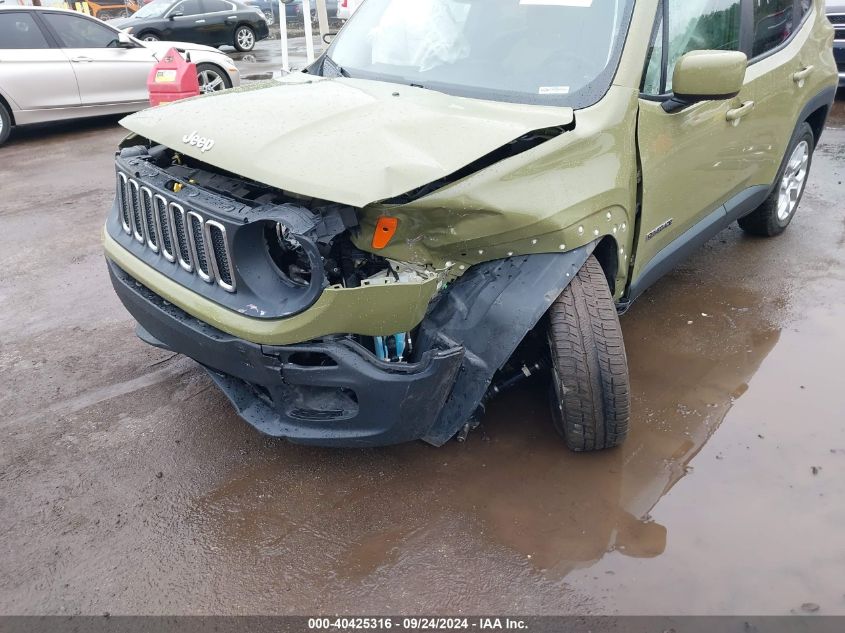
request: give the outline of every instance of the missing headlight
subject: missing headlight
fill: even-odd
[[[312,269],[308,256],[302,245],[283,223],[278,222],[273,224],[267,222],[264,232],[268,253],[277,273],[284,279],[298,285],[306,286],[311,283]]]

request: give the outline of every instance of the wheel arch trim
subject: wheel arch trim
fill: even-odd
[[[598,241],[566,252],[520,256],[487,262],[472,267],[447,291],[436,299],[420,327],[415,345],[418,349],[463,346],[464,355],[455,383],[436,422],[422,439],[438,447],[451,439],[477,412],[495,374],[508,360],[528,333],[537,326],[553,303],[569,285],[597,246]]]

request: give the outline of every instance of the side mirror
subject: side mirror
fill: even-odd
[[[121,48],[135,48],[135,43],[127,33],[123,31],[118,31],[118,46]]]
[[[181,17],[185,14],[181,11],[177,11],[172,13],[167,17],[171,20],[175,19],[177,17]]]
[[[744,53],[733,51],[704,50],[689,52],[680,58],[676,63],[673,75],[673,97],[664,104],[664,110],[672,112],[701,101],[730,99],[738,95],[743,86],[747,67],[747,57]]]

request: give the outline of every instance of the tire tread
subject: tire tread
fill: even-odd
[[[604,273],[598,261],[592,255],[570,285],[549,310],[549,341],[562,396],[559,408],[554,416],[555,426],[571,450],[578,451],[591,451],[614,447],[622,443],[627,435],[630,410],[630,391],[624,343],[617,313]],[[555,410],[557,391],[553,390],[552,399]]]

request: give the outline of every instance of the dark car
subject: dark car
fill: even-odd
[[[133,16],[109,21],[111,25],[127,31],[137,38],[146,41],[168,40],[194,43],[212,46],[232,45],[239,51],[251,51],[256,42],[269,36],[269,28],[266,18],[260,9],[230,0],[155,0],[137,10]]]
[[[303,4],[302,0],[291,0],[287,3],[286,10],[286,17],[289,22],[303,22]],[[337,10],[338,4],[338,0],[326,0],[328,18],[330,23],[336,21]],[[316,24],[317,20],[317,0],[311,0],[310,4],[311,6],[312,23]]]
[[[278,0],[243,0],[244,3],[249,6],[261,10],[269,24],[279,23],[279,15]]]
[[[845,88],[845,0],[827,0],[826,6],[828,18],[835,28],[834,55],[837,64],[839,75],[839,88]]]

